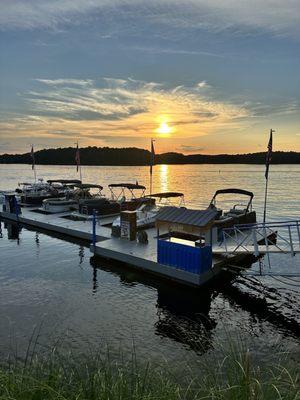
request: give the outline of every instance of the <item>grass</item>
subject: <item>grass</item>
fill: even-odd
[[[248,350],[241,350],[239,345],[231,344],[229,349],[218,359],[202,358],[197,368],[181,365],[181,371],[176,370],[176,366],[167,363],[156,365],[142,361],[138,361],[133,350],[131,359],[126,361],[122,356],[112,358],[108,349],[105,354],[95,353],[79,356],[70,352],[62,354],[55,346],[47,354],[39,355],[29,349],[22,361],[16,357],[10,357],[0,364],[0,400],[96,400],[164,400],[229,399],[236,400],[277,399],[292,400],[300,399],[299,378],[296,362],[288,355],[277,354],[273,359],[271,364],[259,367]]]

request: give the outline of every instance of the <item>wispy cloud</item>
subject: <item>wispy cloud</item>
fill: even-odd
[[[210,85],[204,81],[189,87],[184,86],[170,87],[154,82],[147,82],[131,79],[120,79],[106,78],[95,81],[89,80],[63,79],[38,79],[35,84],[37,88],[24,94],[24,99],[29,105],[28,116],[18,115],[7,116],[0,124],[2,138],[9,137],[12,132],[19,137],[31,136],[50,137],[82,136],[96,139],[110,136],[112,141],[114,137],[148,137],[154,134],[158,127],[163,122],[168,123],[172,128],[172,138],[183,138],[207,135],[225,126],[235,128],[241,125],[243,120],[249,116],[249,111],[245,107],[228,102],[222,102],[213,98],[212,91],[204,89]]]
[[[300,114],[300,105],[299,101],[283,99],[279,99],[276,103],[268,104],[264,104],[260,102],[249,101],[245,101],[244,104],[247,109],[251,110],[252,115],[256,117],[265,117],[269,115],[281,115]]]
[[[179,152],[180,151],[186,152],[188,153],[201,152],[205,151],[205,147],[189,145],[182,145],[177,148]]]
[[[203,50],[197,50],[179,49],[167,47],[163,47],[141,46],[133,45],[135,46],[127,46],[126,49],[135,51],[139,51],[144,53],[155,54],[179,55],[193,55],[197,56],[201,55],[204,56],[220,58],[224,58],[225,56],[224,55]]]
[[[182,30],[191,29],[202,29],[215,32],[221,32],[228,31],[238,34],[245,32],[254,33],[259,30],[277,35],[287,35],[299,38],[300,32],[300,6],[298,1],[292,0],[281,1],[277,0],[270,0],[266,1],[254,0],[250,2],[234,0],[187,0],[183,2],[179,0],[153,0],[149,3],[142,0],[66,0],[62,1],[44,0],[1,0],[0,26],[4,29],[18,29],[53,28],[86,22],[92,17],[103,16],[114,30],[117,22],[121,30],[121,21],[129,20],[133,22],[127,26],[135,29],[146,25],[155,27],[164,25]],[[110,32],[104,32],[108,37]]]
[[[44,85],[39,91],[30,91],[26,96],[32,107],[32,112],[41,115],[76,120],[101,120],[112,121],[125,120],[140,114],[149,115],[153,118],[163,115],[174,125],[181,125],[192,121],[204,124],[212,121],[216,124],[219,119],[224,122],[248,116],[248,109],[226,102],[221,102],[211,98],[199,90],[210,86],[204,80],[192,87],[178,86],[174,88],[169,88],[154,82],[147,82],[130,79],[121,79],[105,78],[98,81],[69,79],[65,80],[37,80]],[[158,123],[153,120],[152,124]]]
[[[54,80],[46,79],[36,79],[36,81],[43,83],[50,86],[59,86],[72,85],[81,87],[84,86],[90,86],[93,82],[92,80],[86,79],[88,80],[72,79],[52,79]]]
[[[297,115],[300,106],[295,102],[273,105],[247,101],[220,100],[214,89],[205,79],[191,86],[179,85],[173,87],[159,83],[130,79],[103,78],[98,80],[84,79],[37,79],[32,82],[35,89],[23,93],[21,98],[27,105],[26,115],[20,114],[8,114],[0,120],[0,138],[6,142],[13,136],[23,143],[30,139],[37,140],[41,143],[52,143],[56,141],[67,144],[75,138],[81,138],[85,144],[121,144],[128,143],[139,144],[156,134],[162,140],[167,140],[174,149],[191,153],[218,146],[219,133],[237,138],[240,134],[244,134],[254,121],[261,120],[267,115]],[[163,136],[156,133],[161,123],[169,124],[171,131],[171,141]],[[234,146],[229,140],[228,146]]]

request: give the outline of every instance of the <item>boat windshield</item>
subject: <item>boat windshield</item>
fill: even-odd
[[[220,205],[224,209],[228,209],[228,212],[241,213],[247,213],[248,211],[252,211],[252,200],[254,196],[252,192],[241,189],[230,188],[232,189],[225,189],[217,190],[212,199],[210,203],[210,207],[216,207],[220,209]],[[248,197],[248,201],[245,201],[245,197]]]

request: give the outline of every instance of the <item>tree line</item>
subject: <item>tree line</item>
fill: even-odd
[[[82,165],[134,165],[149,165],[151,161],[151,154],[148,150],[132,147],[126,148],[90,147],[80,148],[80,157]],[[199,154],[185,155],[181,153],[170,152],[155,155],[154,160],[155,164],[229,164],[233,163],[240,164],[265,164],[266,152],[239,154],[230,154],[208,155]],[[75,165],[75,158],[76,148],[71,147],[65,148],[45,149],[34,152],[35,164],[52,165]],[[272,153],[272,164],[300,164],[300,152],[290,152],[277,151]],[[4,154],[0,155],[0,163],[5,164],[10,164],[14,163],[23,164],[32,164],[32,158],[30,153],[22,154]]]

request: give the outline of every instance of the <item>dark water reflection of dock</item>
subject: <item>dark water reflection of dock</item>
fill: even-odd
[[[68,238],[67,242],[74,245],[77,253],[78,266],[89,273],[91,295],[97,296],[102,289],[102,283],[99,279],[99,272],[103,271],[118,278],[126,293],[126,287],[136,287],[142,285],[145,289],[149,288],[156,292],[156,318],[152,320],[152,327],[156,336],[168,339],[175,343],[181,344],[187,349],[192,350],[201,355],[213,348],[218,330],[219,316],[212,312],[212,305],[217,297],[221,297],[227,300],[232,307],[245,311],[262,324],[267,320],[268,324],[272,324],[274,332],[279,332],[285,336],[296,338],[300,335],[299,315],[293,311],[292,315],[284,315],[274,302],[275,298],[278,306],[282,305],[282,299],[279,292],[272,288],[264,287],[264,296],[262,296],[254,281],[250,279],[240,278],[232,282],[228,280],[220,283],[211,288],[192,289],[148,275],[143,272],[132,269],[121,264],[104,260],[90,256],[88,243],[74,239]],[[67,240],[59,234],[51,234],[27,228],[23,231],[31,234],[31,241],[38,255],[51,238]],[[22,246],[22,227],[15,224],[1,222],[0,239],[7,235],[7,240],[16,242],[18,247]],[[90,271],[86,270],[88,266],[92,267]]]
[[[185,287],[172,282],[167,282],[160,279],[146,275],[142,272],[137,271],[133,271],[123,265],[101,260],[91,256],[91,263],[93,267],[93,290],[97,290],[97,269],[105,270],[115,274],[120,278],[120,282],[125,285],[131,285],[142,284],[156,289],[157,293],[157,313],[158,319],[155,323],[155,331],[157,335],[164,336],[188,346],[192,349],[201,353],[206,351],[211,347],[211,342],[210,338],[217,323],[209,314],[214,291],[207,289],[198,290]]]

